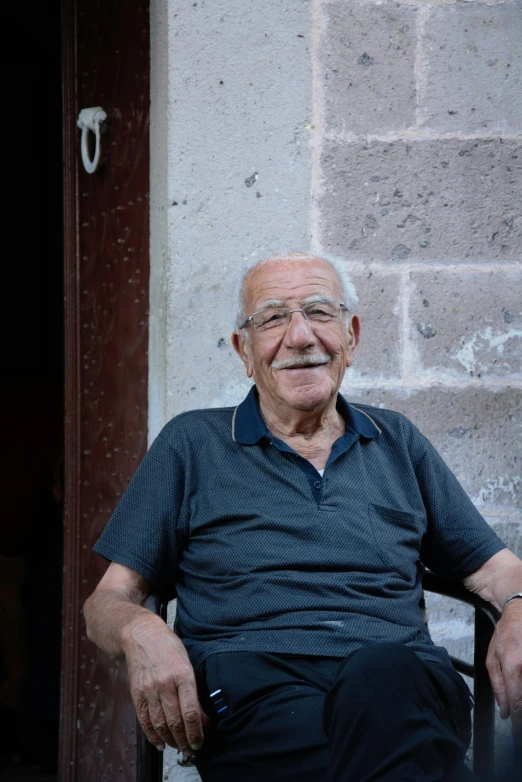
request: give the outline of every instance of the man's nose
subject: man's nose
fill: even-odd
[[[304,313],[300,310],[292,312],[290,321],[285,334],[285,344],[290,347],[302,349],[316,343],[317,341],[309,320],[305,318]]]

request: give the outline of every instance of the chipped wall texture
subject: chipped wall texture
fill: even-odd
[[[221,0],[156,3],[156,10],[168,32],[167,50],[152,55],[168,59],[168,90],[159,95],[168,122],[167,137],[151,143],[151,154],[167,171],[168,191],[162,206],[167,212],[167,261],[162,285],[167,290],[163,348],[157,359],[152,355],[151,385],[156,384],[156,369],[165,362],[165,391],[163,415],[169,417],[188,408],[229,404],[241,398],[248,386],[230,345],[232,279],[236,268],[248,258],[261,258],[272,249],[309,246],[311,96],[310,4],[302,0],[283,3],[279,0]],[[160,417],[152,412],[150,417],[155,435]]]
[[[355,366],[347,373],[342,389],[348,398],[404,411],[436,445],[483,514],[517,553],[522,554],[520,500],[522,421],[522,45],[522,0],[403,0],[202,0],[186,2],[153,0],[152,229],[158,228],[152,249],[151,438],[171,415],[193,407],[237,404],[249,386],[230,344],[232,278],[241,262],[284,249],[310,248],[344,258],[361,295],[362,340]],[[471,654],[471,629],[468,611],[430,601],[431,631],[455,653]]]

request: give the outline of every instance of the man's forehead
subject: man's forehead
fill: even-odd
[[[309,298],[316,293],[320,295],[326,292],[336,296],[341,295],[341,284],[335,271],[330,265],[322,259],[313,257],[307,257],[302,259],[286,261],[282,259],[273,262],[269,260],[251,271],[246,281],[244,293],[246,299],[258,302],[262,300],[281,300],[295,298]]]

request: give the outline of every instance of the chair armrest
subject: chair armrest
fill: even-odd
[[[494,773],[494,734],[495,726],[494,697],[485,663],[489,644],[497,622],[500,617],[500,612],[490,604],[477,595],[467,590],[462,583],[448,581],[426,570],[423,577],[423,587],[427,591],[449,597],[472,606],[475,610],[474,657],[473,665],[457,658],[450,657],[455,669],[461,673],[473,677],[475,705],[473,720],[473,768],[476,775],[489,780]]]
[[[425,590],[458,600],[474,607],[484,613],[490,620],[493,626],[496,626],[501,614],[496,608],[479,596],[467,590],[461,582],[455,582],[449,581],[435,574],[428,570],[426,570],[423,577],[423,586]]]

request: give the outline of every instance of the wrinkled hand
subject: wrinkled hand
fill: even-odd
[[[142,614],[126,628],[123,644],[129,674],[131,695],[137,712],[138,719],[149,741],[160,750],[164,750],[166,744],[177,749],[187,756],[203,745],[203,726],[209,722],[199,703],[194,672],[185,648],[180,640],[159,617],[154,615],[146,616]]]
[[[499,706],[501,719],[505,719],[511,716],[513,734],[517,748],[522,752],[522,599],[514,599],[506,607],[501,618],[498,623],[490,644],[486,663],[495,696]]]

